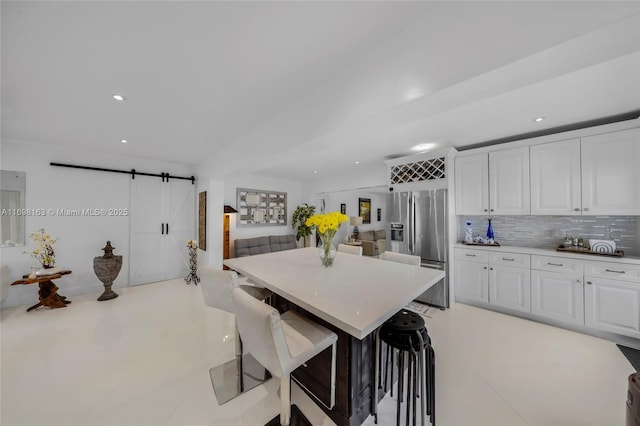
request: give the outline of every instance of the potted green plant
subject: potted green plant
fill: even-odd
[[[296,240],[299,240],[302,236],[304,247],[307,247],[308,238],[312,233],[313,227],[306,226],[306,221],[315,214],[315,206],[310,206],[305,203],[298,206],[293,213],[291,222],[292,228],[297,228]]]

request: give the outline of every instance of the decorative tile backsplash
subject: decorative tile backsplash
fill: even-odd
[[[525,247],[553,249],[563,242],[566,235],[586,239],[597,239],[610,238],[616,241],[617,249],[625,251],[625,255],[640,256],[640,218],[636,216],[493,216],[491,221],[496,241],[503,245],[509,245]],[[474,235],[486,236],[489,216],[458,216],[458,241],[464,240],[466,221],[471,220]]]

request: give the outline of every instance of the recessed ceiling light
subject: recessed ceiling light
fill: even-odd
[[[319,172],[316,170],[314,170],[313,173],[316,174]]]
[[[122,101],[126,100],[126,97],[122,95],[118,94],[114,94],[112,95],[113,99],[114,99],[118,101]]]
[[[539,122],[543,121],[546,117],[538,117],[534,119],[535,122]]]
[[[420,89],[416,88],[411,88],[405,92],[404,96],[407,101],[411,101],[419,98],[423,96],[424,96],[424,92]]]
[[[416,151],[420,151],[420,152],[429,150],[435,148],[436,144],[434,143],[421,143],[423,144],[419,144],[413,147],[412,150]]]
[[[128,140],[124,139],[123,139],[120,140],[121,143],[126,143],[124,144],[128,143]]]
[[[356,166],[357,165],[360,164],[360,161],[355,161]]]

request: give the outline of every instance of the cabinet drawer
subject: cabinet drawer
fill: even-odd
[[[591,262],[585,265],[585,275],[591,276],[595,276],[636,281],[640,282],[640,265],[625,264],[609,262]]]
[[[543,256],[533,255],[531,261],[531,269],[550,271],[582,275],[584,270],[582,261],[568,258],[564,258],[548,256]]]
[[[489,253],[486,251],[481,250],[463,249],[458,248],[454,250],[456,259],[471,261],[484,263],[488,263]]]
[[[490,253],[489,258],[489,263],[492,265],[501,265],[515,267],[530,268],[530,255],[526,254],[506,253]]]

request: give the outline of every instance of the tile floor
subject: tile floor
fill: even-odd
[[[223,406],[217,405],[208,374],[209,368],[233,357],[233,316],[204,306],[200,288],[174,280],[117,290],[121,297],[110,301],[96,302],[97,294],[76,296],[67,308],[52,310],[43,307],[26,314],[26,306],[2,310],[0,325],[1,353],[0,422],[3,426],[24,425],[222,425],[262,425],[278,413],[278,383],[274,380]],[[612,342],[460,304],[456,304],[451,310],[435,312],[427,324],[437,353],[437,422],[439,426],[452,425],[564,425],[622,426],[625,422],[626,377],[634,370]],[[294,385],[293,398],[314,425],[321,426],[334,424]],[[380,406],[380,425],[394,425],[394,402],[387,396]],[[364,424],[374,425],[371,416]]]

